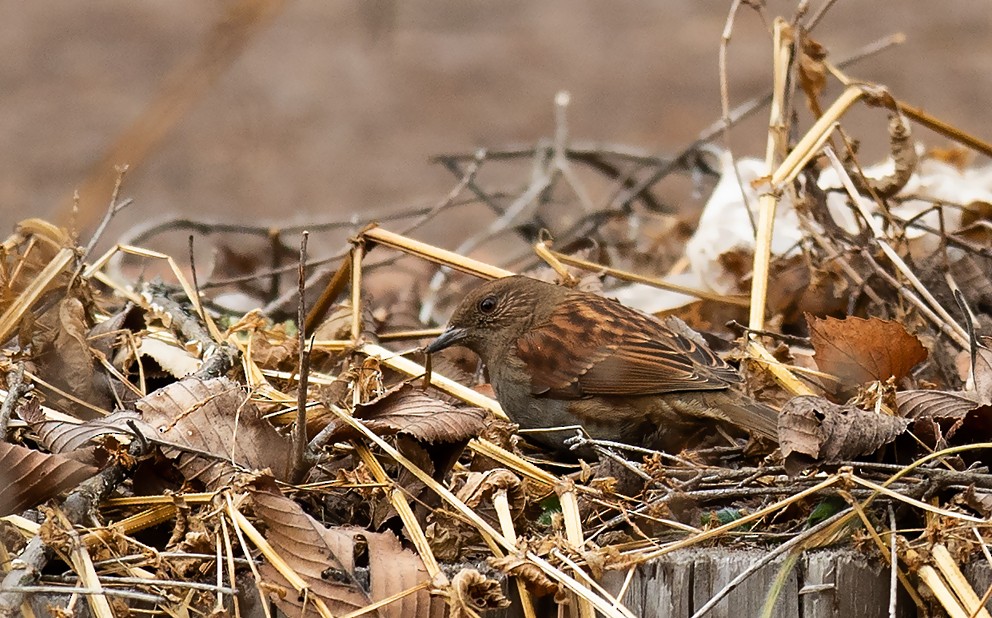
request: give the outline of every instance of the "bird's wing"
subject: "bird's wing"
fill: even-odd
[[[591,395],[643,395],[692,390],[721,390],[740,379],[734,370],[707,348],[672,330],[656,319],[606,298],[577,292],[566,298],[547,318],[517,340],[517,355],[527,366],[532,378],[532,392],[536,395],[561,398],[576,398]]]

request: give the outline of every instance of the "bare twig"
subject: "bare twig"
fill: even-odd
[[[309,351],[307,347],[306,311],[306,279],[307,243],[309,236],[309,232],[304,232],[301,237],[298,279],[299,302],[297,316],[298,375],[297,392],[297,412],[292,432],[293,466],[291,477],[294,482],[299,482],[309,467],[307,452],[306,420],[308,379],[309,371]]]

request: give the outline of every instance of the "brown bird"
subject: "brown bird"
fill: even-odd
[[[523,429],[547,431],[528,432],[527,438],[556,450],[566,449],[562,441],[576,435],[576,429],[560,430],[552,428],[581,425],[591,437],[676,452],[684,449],[687,437],[707,421],[724,423],[776,441],[777,413],[734,388],[742,381],[737,371],[704,345],[699,335],[677,320],[666,323],[611,299],[522,276],[512,276],[487,282],[467,294],[455,311],[443,333],[426,348],[430,354],[454,345],[465,346],[481,357],[497,397],[506,414]]]

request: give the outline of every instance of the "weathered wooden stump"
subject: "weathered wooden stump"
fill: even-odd
[[[890,571],[882,562],[849,549],[826,549],[806,553],[798,559],[789,572],[783,576],[784,559],[780,558],[764,566],[735,588],[705,615],[710,618],[750,618],[760,616],[769,593],[781,578],[781,589],[771,615],[775,618],[880,618],[889,616],[890,594]],[[635,615],[644,618],[688,618],[701,608],[729,582],[765,554],[759,550],[732,550],[715,548],[678,551],[638,567],[622,601]],[[980,597],[992,581],[992,571],[984,561],[975,561],[963,570]],[[900,584],[897,589],[895,617],[908,618],[918,616],[915,606]],[[611,571],[600,584],[614,595],[620,590],[626,576],[625,572]],[[515,605],[502,614],[507,618],[519,618],[524,614]],[[545,605],[538,610],[540,616],[555,616],[554,607]]]

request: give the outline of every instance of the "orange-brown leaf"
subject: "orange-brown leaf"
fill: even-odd
[[[866,319],[851,317],[842,320],[833,318],[818,318],[807,315],[816,362],[819,369],[838,378],[843,390],[853,389],[862,384],[875,380],[884,381],[893,376],[897,381],[909,374],[912,368],[927,357],[927,351],[916,337],[908,333],[902,325],[892,321],[875,318]]]

